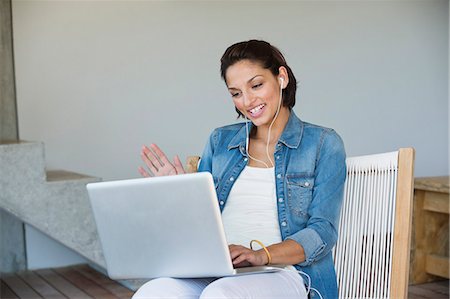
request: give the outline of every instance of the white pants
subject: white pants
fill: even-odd
[[[167,278],[160,278],[154,279],[144,284],[134,295],[131,299],[164,298],[178,299],[211,298],[287,298],[306,299],[307,295],[303,280],[298,273],[291,271],[281,271],[273,273],[257,274],[218,278],[185,279]]]

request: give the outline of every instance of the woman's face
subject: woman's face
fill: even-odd
[[[234,104],[239,111],[249,119],[257,126],[269,126],[278,108],[280,97],[280,76],[284,79],[283,89],[287,84],[287,73],[285,67],[280,67],[280,72],[279,76],[274,76],[271,71],[260,66],[260,64],[247,60],[242,60],[228,67],[226,74],[226,81],[228,89],[232,97]],[[288,108],[281,106],[279,114],[288,112]]]

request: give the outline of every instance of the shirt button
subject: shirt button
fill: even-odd
[[[248,158],[244,158],[245,163],[247,160],[248,162]]]
[[[277,154],[276,159],[280,159],[280,156],[278,155]]]
[[[230,181],[234,181],[234,177],[230,177],[229,181],[230,179]]]
[[[305,182],[304,186],[305,185],[307,187],[311,186],[310,185],[310,183],[309,182]]]
[[[220,201],[220,203],[219,201],[220,205],[224,205],[224,201]]]
[[[281,174],[278,174],[277,177],[279,179],[282,177]]]
[[[278,200],[281,204],[283,202],[283,198],[279,198]]]
[[[284,227],[287,225],[286,221],[284,221],[280,224]]]

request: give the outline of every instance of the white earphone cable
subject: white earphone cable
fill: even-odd
[[[269,154],[269,145],[270,141],[271,129],[276,119],[277,118],[281,107],[282,99],[283,82],[284,82],[283,78],[280,78],[281,81],[280,88],[279,102],[278,104],[277,111],[269,127],[268,135],[267,139],[266,148],[266,154],[269,160],[272,165],[272,167],[274,167],[274,163],[272,162],[272,158]]]
[[[247,156],[255,161],[259,162],[265,165],[267,169],[268,167],[269,169],[269,165],[263,161],[255,158],[252,156],[250,154],[248,150],[249,140],[248,122],[248,120],[246,116],[244,115],[245,116],[246,124],[245,123],[246,129],[246,135],[247,133],[246,142],[246,150]]]
[[[276,113],[269,127],[267,140],[266,147],[266,154],[272,166],[273,167],[274,167],[274,163],[271,158],[269,152],[269,145],[270,141],[271,129],[275,121],[278,116],[281,106],[282,100],[282,95],[283,85],[284,81],[283,78],[280,78],[281,82],[280,86],[280,90],[279,101]],[[246,123],[246,136],[247,134],[246,141],[246,152],[249,158],[250,158],[265,165],[266,168],[269,168],[269,165],[263,161],[262,161],[251,156],[248,150],[249,142],[249,141],[248,120],[245,114],[244,115]]]
[[[299,275],[304,276],[307,278],[306,289],[306,293],[307,295],[311,293],[311,291],[313,291],[317,293],[320,299],[324,299],[323,298],[320,292],[316,289],[311,286],[311,280],[310,276],[306,273],[302,271],[297,270],[297,269],[294,270],[283,268],[280,270],[292,272],[294,271],[298,273]]]

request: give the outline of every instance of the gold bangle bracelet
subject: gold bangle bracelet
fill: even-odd
[[[268,258],[268,263],[265,265],[267,265],[271,264],[272,259],[270,254],[267,248],[261,241],[257,240],[251,240],[250,243],[250,247],[253,251],[253,242],[255,242],[260,245],[265,252]]]

